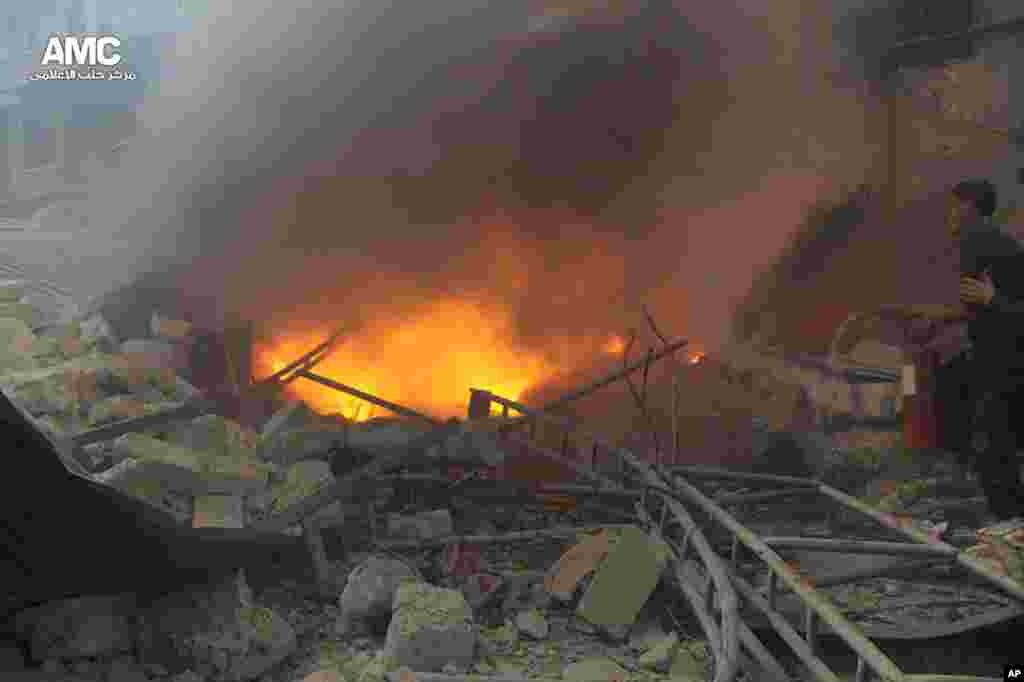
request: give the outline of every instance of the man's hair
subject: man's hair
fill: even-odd
[[[979,215],[987,218],[992,216],[995,212],[997,207],[997,193],[993,184],[987,180],[975,180],[963,180],[953,187],[952,192],[958,199],[972,203]]]

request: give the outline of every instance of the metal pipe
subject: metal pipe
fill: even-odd
[[[790,647],[794,653],[810,670],[819,682],[842,682],[840,678],[813,652],[801,636],[785,618],[776,612],[772,606],[765,602],[764,597],[757,592],[753,586],[733,572],[730,577],[739,594],[765,617],[779,635]]]
[[[903,543],[800,537],[763,537],[763,541],[774,549],[796,549],[817,552],[900,556],[929,556],[953,558],[957,553],[955,549],[912,543]]]
[[[884,526],[893,529],[916,542],[942,548],[953,552],[955,561],[970,572],[1018,599],[1024,601],[1024,586],[998,573],[981,562],[966,555],[947,543],[931,538],[923,530],[893,523],[891,515],[885,514],[842,492],[824,484],[819,484],[819,491],[847,507],[860,512],[874,519]]]
[[[715,520],[737,536],[750,550],[776,572],[785,584],[792,590],[861,657],[884,679],[903,680],[903,673],[878,647],[865,636],[861,630],[849,622],[833,604],[802,580],[779,556],[775,551],[756,535],[679,476],[674,479],[676,490],[702,509]]]
[[[805,486],[784,489],[750,493],[728,494],[715,498],[715,503],[720,505],[745,504],[795,496],[799,495],[818,494],[816,486],[809,485]]]
[[[404,417],[421,420],[432,426],[439,426],[442,422],[406,407],[377,397],[354,388],[306,370],[299,370],[294,375],[320,384],[338,391],[346,393],[389,410]]]

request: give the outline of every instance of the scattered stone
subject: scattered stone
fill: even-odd
[[[610,551],[610,534],[606,529],[590,536],[567,551],[552,568],[545,582],[545,588],[552,597],[563,602],[570,602],[577,587],[583,578],[594,571],[598,564],[602,562]]]
[[[323,488],[333,483],[334,478],[331,472],[329,463],[318,460],[306,460],[291,465],[285,472],[284,479],[272,485],[270,489],[270,513],[279,513],[303,499],[308,497]]]
[[[136,603],[133,596],[94,596],[77,598],[54,602],[19,613],[15,622],[22,639],[29,641],[32,658],[36,660],[71,659],[127,652],[132,651],[136,629]]]
[[[663,566],[649,535],[639,528],[630,526],[619,529],[614,547],[597,569],[592,582],[580,602],[577,612],[591,623],[603,626],[631,626],[646,601],[657,585]]]
[[[530,610],[521,612],[515,616],[515,624],[518,631],[530,638],[536,640],[542,640],[548,637],[550,630],[549,624],[544,614],[537,610],[532,609]]]
[[[409,582],[399,586],[394,596],[394,614],[388,629],[384,652],[388,660],[418,671],[437,672],[450,662],[463,669],[472,664],[477,636],[471,610],[461,592],[418,582]]]
[[[245,528],[245,510],[244,499],[238,495],[213,494],[194,497],[193,506],[193,520],[192,527],[197,528]]]
[[[595,682],[609,680],[624,680],[627,672],[615,662],[608,658],[602,657],[589,657],[571,664],[563,670],[562,679],[568,682]]]
[[[639,657],[638,663],[642,668],[665,674],[669,671],[679,643],[678,635],[674,632],[664,636]]]
[[[399,586],[405,582],[418,580],[416,575],[406,563],[387,557],[371,556],[352,571],[340,598],[341,620],[344,624],[350,624],[357,620],[368,620],[380,624],[391,616],[395,596]]]
[[[631,631],[629,642],[630,649],[640,652],[644,652],[648,650],[667,636],[660,624],[648,621],[634,627]]]
[[[388,534],[394,538],[421,540],[429,540],[453,534],[453,522],[450,512],[445,509],[410,515],[389,515],[387,527]]]

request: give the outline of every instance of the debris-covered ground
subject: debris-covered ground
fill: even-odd
[[[543,494],[511,482],[481,480],[450,462],[492,467],[504,456],[490,425],[462,424],[422,458],[354,485],[351,493],[291,522],[280,531],[305,536],[311,553],[308,571],[261,575],[238,574],[224,583],[185,588],[144,603],[134,594],[91,596],[45,604],[19,613],[7,629],[11,640],[0,647],[0,668],[7,679],[89,680],[106,682],[260,680],[267,682],[454,682],[458,680],[691,681],[708,679],[715,665],[701,628],[670,578],[673,552],[639,523],[630,495]],[[0,361],[0,384],[6,394],[57,441],[147,416],[157,419],[72,450],[77,463],[96,480],[142,500],[191,528],[261,528],[371,461],[403,450],[430,429],[412,420],[379,420],[357,424],[314,414],[300,404],[286,403],[257,432],[214,414],[160,418],[195,402],[197,392],[174,371],[189,324],[153,316],[149,338],[120,340],[97,313],[83,319],[59,310],[39,310],[25,302],[21,284],[1,286],[0,331],[7,339]],[[1021,531],[1016,525],[975,534],[986,523],[973,483],[953,484],[938,465],[903,471],[899,480],[882,464],[889,460],[847,454],[828,464],[826,479],[888,513],[894,527],[910,522],[985,559],[1010,579],[1021,579]],[[934,581],[878,576],[829,588],[810,559],[794,557],[855,623],[886,622],[905,628],[908,615],[934,626],[1013,606],[1013,601],[972,585],[946,564],[934,569]],[[757,533],[828,537],[845,525],[841,515],[824,521],[821,506],[753,504],[732,510]],[[753,492],[707,487],[711,496]]]

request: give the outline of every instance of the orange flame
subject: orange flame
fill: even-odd
[[[702,351],[690,351],[687,355],[687,362],[692,365],[696,365],[703,361],[706,356],[706,353]]]
[[[608,339],[602,347],[602,351],[606,354],[611,355],[621,355],[625,350],[625,341],[619,336],[613,336]]]
[[[526,391],[556,376],[559,368],[544,354],[517,344],[511,318],[505,311],[487,308],[470,301],[450,299],[437,302],[414,315],[400,319],[379,319],[363,328],[358,335],[342,339],[330,355],[314,368],[316,373],[360,390],[438,417],[464,417],[470,388],[485,389],[513,400],[521,400]],[[301,378],[289,384],[288,392],[318,412],[343,416],[358,421],[389,414],[356,398]],[[288,333],[254,349],[254,367],[256,376],[267,376],[309,351],[329,335],[325,328]]]

